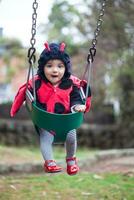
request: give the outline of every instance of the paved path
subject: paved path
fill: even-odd
[[[134,175],[134,156],[124,156],[120,158],[116,158],[99,161],[88,166],[88,165],[83,166],[82,165],[81,170],[86,171],[97,173],[111,172],[114,173],[129,173]]]

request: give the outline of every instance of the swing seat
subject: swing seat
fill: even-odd
[[[82,112],[78,112],[66,114],[58,114],[47,112],[38,107],[37,107],[29,90],[27,90],[26,95],[26,106],[28,110],[33,123],[35,125],[40,128],[42,128],[49,131],[54,132],[54,142],[63,142],[66,140],[66,136],[67,134],[70,130],[78,128],[82,124],[83,120],[83,114]]]

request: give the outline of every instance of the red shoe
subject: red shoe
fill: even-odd
[[[62,171],[62,168],[59,166],[57,166],[56,163],[54,160],[47,160],[46,162],[45,160],[44,168],[45,172],[50,173],[56,173]],[[52,162],[54,162],[55,164],[54,166],[49,166],[48,164]]]
[[[71,157],[73,158],[68,158],[66,159],[67,165],[67,172],[69,175],[73,175],[77,174],[77,173],[79,170],[79,168],[76,161],[76,157]],[[68,161],[75,161],[75,164],[73,165],[68,165]]]

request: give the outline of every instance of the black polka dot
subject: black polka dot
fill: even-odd
[[[60,114],[64,113],[65,109],[64,105],[60,103],[56,102],[58,103],[55,103],[55,105],[54,112],[58,114]]]
[[[59,88],[62,89],[67,89],[71,87],[73,83],[71,79],[65,79],[60,83]]]
[[[44,103],[40,103],[36,98],[36,105],[40,108],[46,111],[47,109],[47,105]]]

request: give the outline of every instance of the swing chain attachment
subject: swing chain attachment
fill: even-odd
[[[34,0],[33,4],[32,8],[33,7],[32,22],[31,34],[32,36],[30,40],[31,47],[30,47],[28,51],[28,55],[27,55],[29,63],[31,64],[36,62],[36,58],[35,54],[36,50],[34,46],[35,46],[36,41],[35,37],[36,33],[36,25],[37,15],[37,11],[38,5],[37,0]]]
[[[102,19],[105,13],[106,2],[109,0],[103,0],[102,3],[99,16],[97,22],[97,26],[94,32],[94,38],[92,40],[92,46],[93,47],[89,48],[89,52],[87,57],[87,61],[89,64],[91,60],[92,63],[94,60],[94,58],[96,54],[97,37],[99,36],[103,20],[104,19]]]

